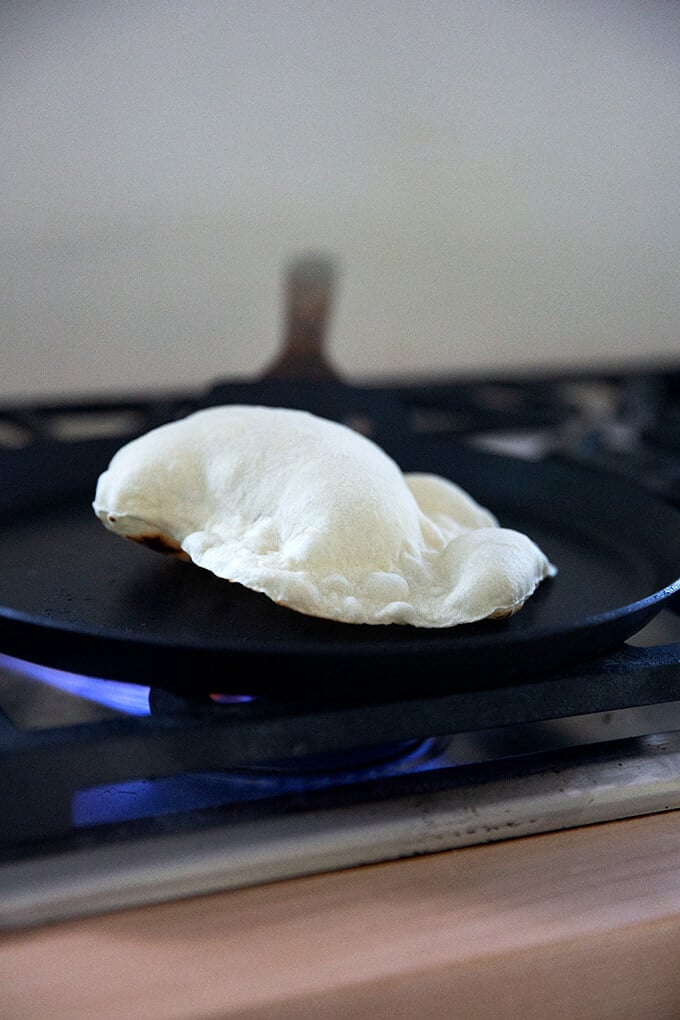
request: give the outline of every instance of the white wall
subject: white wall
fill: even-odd
[[[195,387],[217,377],[252,377],[266,366],[281,342],[281,267],[291,255],[313,247],[336,253],[343,267],[330,336],[330,355],[348,380],[530,365],[680,354],[680,4],[648,0],[345,0],[177,0],[5,2],[0,6],[0,281],[0,396]]]

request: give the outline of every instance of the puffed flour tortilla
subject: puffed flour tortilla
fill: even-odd
[[[418,627],[443,628],[515,613],[556,568],[526,535],[500,527],[495,517],[452,481],[430,474],[405,474],[379,446],[350,428],[303,411],[257,406],[230,405],[206,409],[159,427],[119,449],[98,481],[93,507],[102,524],[119,535],[188,559],[218,576],[265,594],[273,601],[301,613],[353,624],[406,624]]]

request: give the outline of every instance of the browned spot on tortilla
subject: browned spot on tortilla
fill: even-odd
[[[506,609],[499,609],[489,616],[488,619],[505,619],[514,615],[522,609],[524,602],[523,602]]]
[[[190,560],[188,554],[182,549],[180,545],[172,540],[167,536],[160,533],[153,534],[125,535],[125,537],[155,551],[184,560]]]

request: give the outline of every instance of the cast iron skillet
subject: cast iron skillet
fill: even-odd
[[[428,630],[399,626],[350,626],[307,617],[273,604],[264,596],[219,579],[189,563],[171,559],[106,532],[90,510],[96,479],[123,440],[96,440],[71,444],[43,444],[0,453],[0,649],[4,653],[87,675],[185,691],[263,694],[286,700],[309,694],[367,698],[490,687],[534,676],[593,657],[620,644],[647,623],[680,588],[680,511],[622,480],[564,464],[522,462],[447,443],[410,439],[400,433],[389,451],[406,471],[432,471],[454,479],[497,515],[502,524],[530,534],[559,568],[558,577],[545,582],[515,617],[445,630]]]

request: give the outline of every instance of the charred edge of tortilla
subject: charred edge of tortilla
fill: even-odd
[[[182,549],[180,545],[167,536],[160,533],[150,534],[125,535],[126,538],[144,546],[154,551],[186,561],[190,561],[189,555]]]
[[[514,615],[522,609],[525,603],[521,602],[514,606],[509,608],[501,609],[496,610],[496,611],[488,616],[487,619],[494,620],[500,620],[509,618]]]

